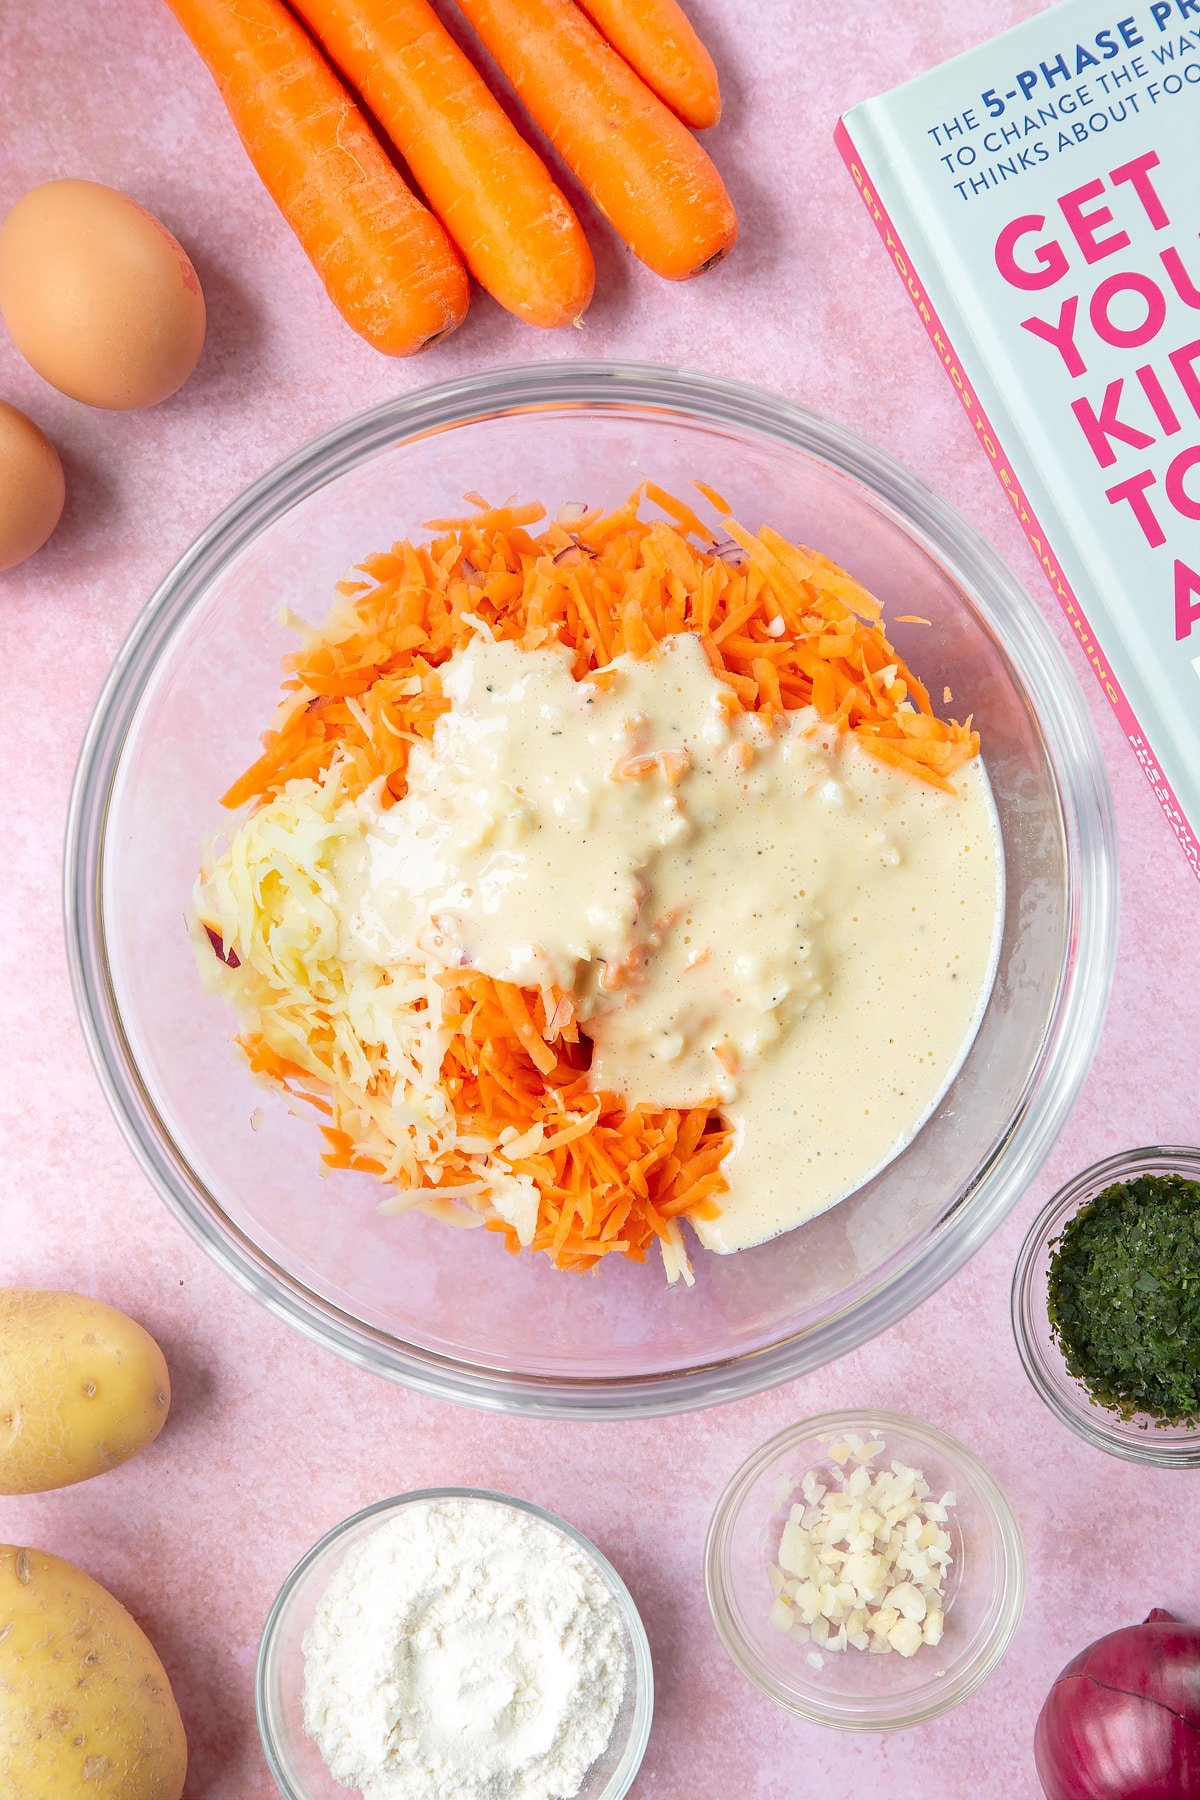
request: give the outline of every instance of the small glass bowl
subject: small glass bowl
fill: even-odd
[[[1001,1661],[1017,1629],[1025,1597],[1025,1559],[1021,1533],[1009,1504],[986,1467],[959,1441],[932,1425],[892,1412],[818,1414],[784,1430],[758,1449],[736,1473],[716,1506],[706,1542],[705,1575],[709,1604],[719,1636],[735,1664],[778,1705],[820,1725],[847,1731],[882,1731],[914,1725],[947,1712],[973,1693]],[[947,1527],[954,1545],[944,1593],[945,1631],[939,1646],[924,1646],[911,1658],[852,1650],[832,1654],[783,1632],[769,1621],[773,1595],[769,1577],[791,1501],[785,1494],[808,1470],[831,1466],[828,1447],[849,1434],[884,1440],[883,1464],[895,1458],[922,1472],[935,1497],[948,1490],[957,1496]],[[820,1669],[807,1660],[813,1651],[823,1656]]]
[[[1150,1146],[1114,1155],[1086,1169],[1056,1192],[1029,1229],[1017,1261],[1012,1288],[1012,1322],[1020,1359],[1034,1388],[1053,1413],[1089,1444],[1123,1459],[1161,1467],[1200,1468],[1200,1429],[1161,1425],[1144,1414],[1125,1419],[1094,1401],[1083,1383],[1068,1372],[1061,1349],[1052,1332],[1046,1307],[1051,1248],[1073,1213],[1110,1185],[1144,1175],[1176,1174],[1200,1182],[1200,1149],[1181,1146]]]
[[[306,1735],[303,1722],[303,1639],[334,1574],[350,1550],[403,1509],[420,1502],[450,1499],[484,1501],[526,1513],[559,1531],[585,1554],[616,1604],[623,1626],[628,1662],[626,1692],[607,1747],[587,1772],[577,1800],[620,1800],[629,1793],[646,1751],[653,1713],[653,1673],[648,1641],[637,1608],[623,1581],[601,1552],[569,1523],[531,1503],[501,1493],[467,1488],[436,1488],[390,1498],[363,1509],[333,1528],[312,1547],[284,1582],[266,1621],[257,1658],[255,1696],[259,1731],[268,1767],[281,1793],[289,1800],[346,1800],[352,1792],[333,1780],[315,1742]]]

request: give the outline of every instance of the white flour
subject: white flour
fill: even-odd
[[[617,1604],[584,1555],[563,1533],[517,1508],[481,1499],[444,1499],[410,1504],[352,1550],[331,1581],[305,1638],[304,1720],[334,1778],[372,1800],[570,1800],[609,1740],[625,1689],[627,1656]]]

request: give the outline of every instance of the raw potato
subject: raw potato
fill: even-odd
[[[0,1793],[8,1800],[181,1800],[186,1772],[186,1738],[168,1678],[151,1644],[128,1613],[105,1589],[73,1565],[43,1551],[0,1545]]]
[[[143,1328],[111,1306],[79,1294],[0,1287],[0,1496],[40,1492],[77,1483],[117,1466],[152,1442],[166,1419],[170,1401],[169,1375],[160,1349]]]

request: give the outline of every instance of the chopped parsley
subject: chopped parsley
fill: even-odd
[[[1161,1425],[1195,1427],[1200,1421],[1200,1183],[1173,1175],[1139,1177],[1109,1186],[1078,1210],[1053,1243],[1048,1285],[1048,1317],[1070,1373],[1084,1383],[1093,1401],[1127,1419],[1142,1413]]]

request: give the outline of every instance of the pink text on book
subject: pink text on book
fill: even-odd
[[[1123,269],[1101,277],[1085,300],[1083,291],[1067,293],[1055,316],[1030,316],[1021,325],[1053,350],[1072,380],[1086,379],[1095,345],[1148,355],[1130,373],[1109,381],[1100,396],[1079,396],[1070,406],[1100,470],[1112,469],[1124,447],[1144,451],[1185,431],[1185,420],[1200,420],[1200,337],[1168,347],[1161,344],[1173,296],[1200,312],[1200,282],[1190,269],[1179,246],[1159,240],[1172,222],[1153,177],[1160,160],[1152,150],[1061,196],[1056,202],[1063,224],[1048,227],[1046,214],[1021,214],[1002,228],[995,245],[996,267],[1009,286],[1022,291],[1049,290],[1129,247],[1147,226],[1153,235],[1153,255],[1148,268]],[[1160,480],[1154,468],[1145,468],[1104,489],[1108,504],[1127,507],[1151,549],[1167,544],[1170,517],[1200,522],[1200,439],[1175,451]],[[1200,574],[1181,557],[1174,558],[1175,633],[1181,642],[1200,624]]]

